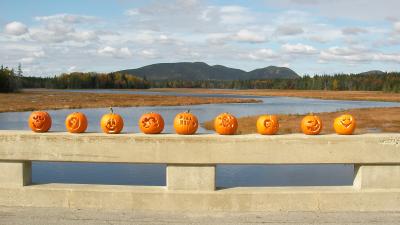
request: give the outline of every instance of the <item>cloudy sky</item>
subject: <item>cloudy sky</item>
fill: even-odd
[[[280,66],[287,66],[301,74],[349,72],[359,72],[376,69],[387,71],[400,71],[400,0],[354,0],[350,1],[344,0],[329,1],[321,0],[283,0],[279,1],[257,0],[171,0],[167,1],[155,0],[71,0],[67,1],[39,0],[0,0],[0,64],[15,68],[21,62],[25,75],[40,76],[47,76],[74,71],[91,71],[106,72],[137,67],[160,62],[203,61],[211,65],[219,64],[247,70],[273,65]]]

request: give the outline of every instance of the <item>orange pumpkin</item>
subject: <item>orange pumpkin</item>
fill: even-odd
[[[86,116],[83,113],[79,112],[75,112],[68,115],[65,121],[65,125],[68,132],[69,131],[71,133],[83,133],[87,129],[88,123]]]
[[[334,129],[337,134],[348,135],[354,134],[353,133],[356,127],[356,122],[353,116],[349,114],[345,114],[335,118],[333,125]]]
[[[265,135],[272,135],[277,133],[279,129],[279,126],[278,117],[274,115],[263,115],[259,117],[256,124],[258,134],[259,133]]]
[[[222,135],[231,135],[235,134],[237,129],[238,125],[237,119],[232,115],[228,113],[222,113],[215,118],[214,123],[214,127],[216,132]]]
[[[306,116],[302,119],[301,124],[301,129],[304,134],[311,135],[316,135],[320,133],[322,129],[322,122],[320,118],[319,117],[312,114],[307,116]]]
[[[174,128],[177,134],[188,135],[194,134],[197,131],[198,127],[198,120],[196,116],[188,111],[187,112],[183,112],[176,115],[173,125],[174,125]]]
[[[52,122],[50,115],[46,112],[40,111],[35,111],[30,114],[28,121],[29,126],[33,132],[46,132],[51,128]]]
[[[139,120],[139,127],[142,132],[146,134],[158,134],[162,132],[164,128],[164,121],[161,115],[157,113],[151,112],[149,113],[143,114]]]
[[[104,133],[111,134],[117,134],[121,132],[123,128],[124,124],[122,117],[118,114],[116,114],[114,113],[112,108],[110,108],[111,113],[103,115],[102,119],[101,117],[100,125]]]

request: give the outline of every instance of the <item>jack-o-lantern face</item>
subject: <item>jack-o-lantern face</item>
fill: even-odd
[[[313,115],[309,115],[304,117],[301,123],[301,129],[304,134],[312,135],[316,135],[320,133],[322,129],[322,123],[321,119],[317,116]]]
[[[353,134],[354,131],[356,127],[356,122],[353,116],[349,114],[344,114],[346,115],[342,115],[336,118],[335,118],[333,126],[335,130],[336,133],[339,134],[348,135]]]
[[[37,132],[46,132],[50,129],[52,122],[50,115],[46,112],[42,112],[38,111],[36,112],[32,112],[28,120],[28,124],[32,131]]]
[[[148,134],[156,134],[161,133],[164,128],[164,121],[161,115],[153,112],[149,113],[143,114],[139,120],[139,127],[143,133]]]
[[[177,134],[188,135],[194,134],[197,131],[198,127],[198,120],[196,116],[188,111],[187,112],[183,112],[176,115],[173,125],[174,125],[174,128]]]
[[[69,115],[68,115],[65,121],[65,125],[67,130],[72,133],[80,133],[85,132],[86,128],[87,130],[88,122],[86,117],[83,113],[77,112],[75,112]]]
[[[215,130],[218,134],[227,135],[231,135],[235,134],[238,127],[238,123],[236,118],[232,115],[228,113],[222,113],[215,118],[214,122],[214,126]]]
[[[122,117],[118,114],[113,113],[112,107],[111,109],[110,107],[111,113],[103,115],[102,119],[101,117],[100,125],[104,133],[111,134],[117,134],[121,132],[123,128],[124,124]]]
[[[259,117],[256,124],[258,134],[259,133],[265,135],[267,134],[268,135],[276,134],[278,132],[279,128],[279,124],[277,116],[273,115],[264,115]]]

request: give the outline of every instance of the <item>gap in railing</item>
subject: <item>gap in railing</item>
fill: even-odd
[[[162,164],[139,164],[117,163],[84,163],[50,162],[33,162],[32,167],[32,181],[34,184],[55,183],[91,184],[122,185],[135,185],[158,186],[166,186],[166,165]]]
[[[351,186],[353,182],[354,172],[354,164],[292,164],[290,165],[218,165],[216,171],[216,183],[217,187],[225,188],[236,187],[265,187],[288,186]]]
[[[296,164],[294,165],[217,165],[216,174],[216,186],[221,188],[238,187],[264,187],[287,186],[339,186],[352,185],[354,173],[353,164]],[[32,167],[32,179],[34,184],[53,183],[101,184],[116,185],[129,185],[162,186],[166,185],[166,164],[139,164],[117,163],[81,163],[59,162],[33,162]]]

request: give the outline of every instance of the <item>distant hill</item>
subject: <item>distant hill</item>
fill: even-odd
[[[181,62],[177,63],[162,63],[154,64],[142,67],[136,69],[132,69],[117,71],[142,77],[145,77],[149,80],[238,80],[261,79],[274,79],[281,78],[290,79],[299,78],[300,76],[291,69],[284,67],[271,66],[247,72],[242,70],[219,65],[215,65],[211,66],[203,62]]]
[[[380,70],[370,70],[372,71],[368,71],[357,74],[359,75],[379,75],[386,74],[386,73]]]

